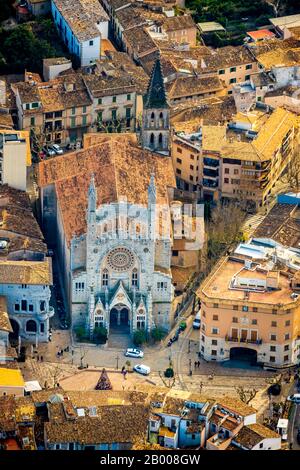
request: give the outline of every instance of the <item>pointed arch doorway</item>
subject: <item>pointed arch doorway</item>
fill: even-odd
[[[110,311],[110,332],[117,332],[127,334],[131,333],[130,332],[130,314],[129,309],[127,306],[123,305],[115,305]]]

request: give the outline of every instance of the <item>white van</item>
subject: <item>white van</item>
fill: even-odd
[[[143,375],[149,375],[151,370],[150,367],[143,364],[141,364],[133,367],[133,369],[134,371]]]
[[[197,313],[193,322],[193,329],[200,329],[201,319],[201,311],[200,309],[198,313]]]
[[[300,393],[296,394],[295,394],[288,396],[287,400],[297,404],[300,404]]]

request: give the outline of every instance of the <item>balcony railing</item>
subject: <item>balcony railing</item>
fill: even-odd
[[[255,339],[241,338],[226,336],[225,339],[225,341],[230,342],[242,343],[251,344],[261,345],[262,343],[262,339]]]

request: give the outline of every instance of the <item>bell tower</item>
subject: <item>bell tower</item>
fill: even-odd
[[[152,70],[147,93],[144,97],[144,101],[142,127],[142,136],[141,134],[143,148],[151,150],[168,156],[170,152],[170,125],[169,118],[170,112],[169,105],[167,101],[166,93],[164,84],[160,58],[158,57],[155,62]]]

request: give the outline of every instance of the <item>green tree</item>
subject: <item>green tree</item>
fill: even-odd
[[[103,327],[95,327],[93,334],[93,337],[94,341],[99,342],[97,343],[104,344],[107,340],[107,329]]]
[[[136,330],[134,333],[133,337],[133,341],[136,346],[139,346],[146,342],[146,334],[144,330]]]
[[[160,341],[165,337],[166,333],[166,331],[162,328],[160,327],[156,327],[151,330],[151,337],[152,337],[154,341]]]
[[[75,331],[76,337],[78,341],[82,341],[87,338],[87,334],[86,330],[84,326],[77,326],[75,329]]]

